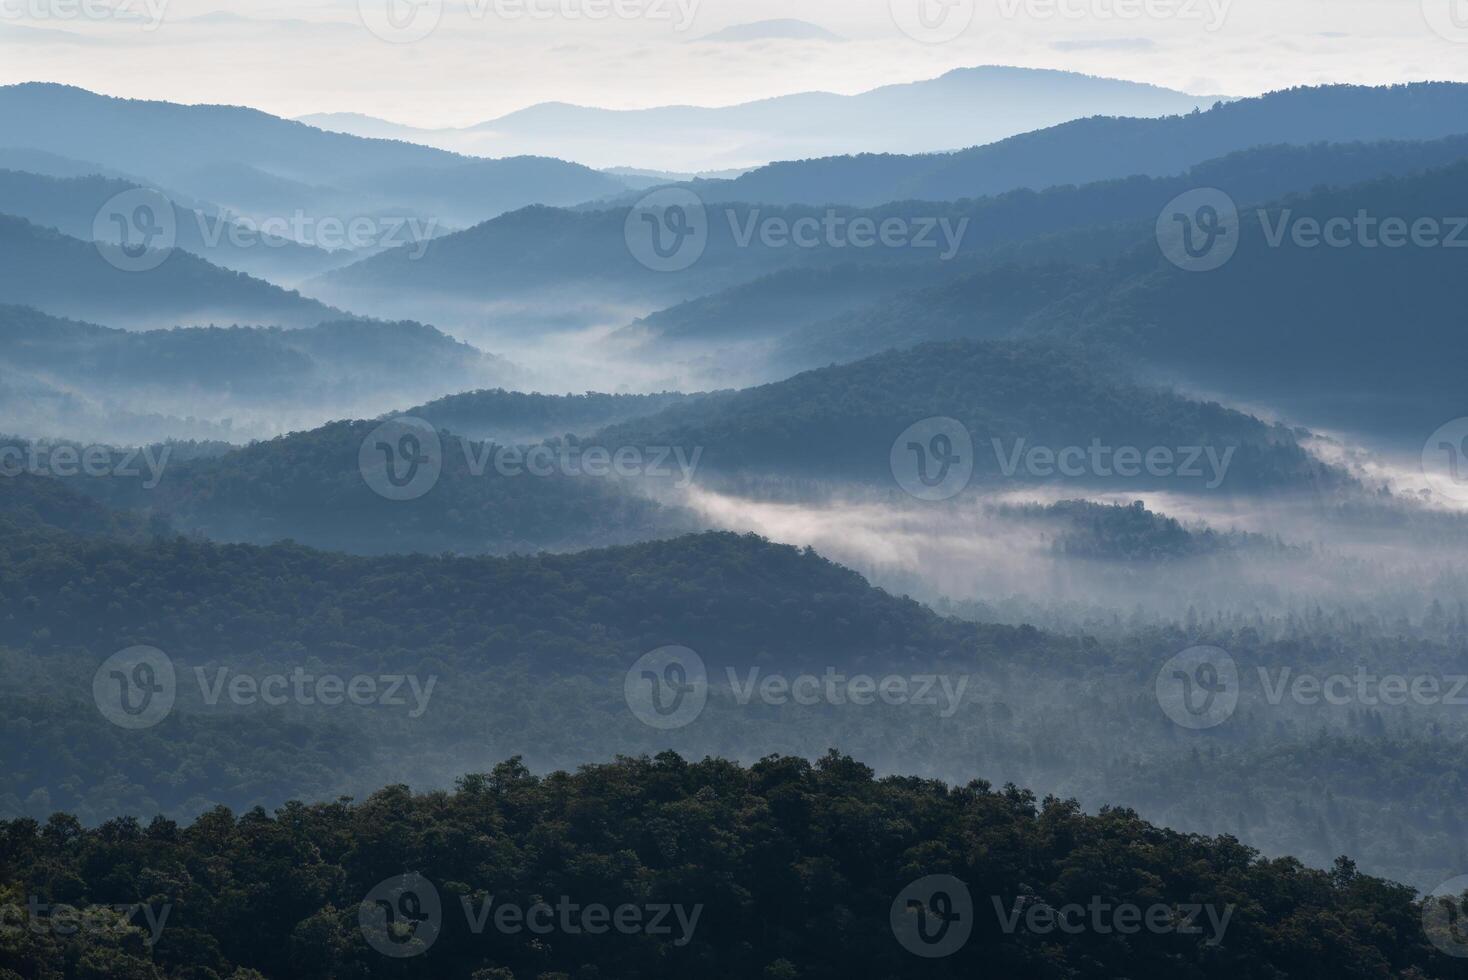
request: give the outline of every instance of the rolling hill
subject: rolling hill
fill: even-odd
[[[69,86],[29,83],[0,88],[0,127],[18,136],[21,148],[82,160],[90,160],[247,214],[283,217],[300,208],[319,219],[334,217],[341,221],[404,207],[448,226],[465,226],[531,203],[568,205],[624,191],[625,183],[577,164],[545,159],[481,160],[414,144],[331,133],[251,109],[228,106],[195,106],[112,98]]]
[[[154,268],[143,271],[129,271],[116,246],[96,244],[32,224],[24,219],[0,214],[0,302],[36,307],[50,313],[132,327],[161,327],[184,323],[250,323],[295,327],[308,326],[343,317],[342,311],[242,273],[225,270],[183,250],[175,249]]]
[[[1040,189],[1136,176],[1174,176],[1208,160],[1261,145],[1398,140],[1432,140],[1468,132],[1468,85],[1453,83],[1420,83],[1382,87],[1338,86],[1292,89],[1216,105],[1207,111],[1155,119],[1100,117],[1080,119],[957,152],[908,156],[870,153],[774,163],[729,181],[702,181],[690,185],[709,201],[737,201],[770,204],[841,204],[865,206],[896,200],[950,200],[1003,193],[1018,188]]]

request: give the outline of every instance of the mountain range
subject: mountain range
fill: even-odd
[[[541,104],[460,129],[422,129],[355,114],[313,114],[299,120],[326,129],[368,137],[402,140],[480,156],[529,154],[575,160],[597,167],[635,166],[692,171],[750,167],[775,161],[871,152],[928,152],[981,144],[1090,115],[1157,116],[1181,114],[1212,105],[1219,96],[1196,96],[1151,85],[1052,70],[988,66],[955,70],[935,79],[885,86],[854,95],[811,92],[722,107],[667,106],[642,109],[612,110],[556,103]]]

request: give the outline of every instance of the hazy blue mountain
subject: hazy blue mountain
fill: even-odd
[[[376,492],[363,477],[359,456],[365,441],[378,429],[378,421],[339,422],[253,444],[218,456],[168,464],[158,485],[148,488],[143,480],[73,478],[74,485],[115,507],[160,515],[181,531],[198,532],[216,540],[265,544],[289,539],[310,546],[360,554],[422,553],[501,554],[565,551],[655,539],[700,529],[699,521],[676,506],[664,506],[627,488],[619,479],[573,475],[559,471],[545,477],[525,470],[501,472],[494,462],[494,448],[441,431],[442,471],[430,490],[417,500],[390,500]]]
[[[812,22],[793,19],[773,19],[729,26],[697,39],[704,42],[738,43],[777,40],[838,42],[846,39]]]
[[[236,441],[278,433],[284,427],[376,412],[392,401],[405,403],[493,383],[513,383],[520,375],[512,366],[423,324],[344,320],[293,330],[270,327],[214,327],[129,331],[56,318],[25,307],[0,306],[0,420],[0,430],[32,436],[71,436],[86,440],[136,444],[171,438],[218,438]]]
[[[132,327],[206,323],[255,323],[293,327],[307,326],[342,317],[342,312],[264,281],[219,267],[177,248],[159,266],[146,272],[126,271],[104,258],[102,250],[116,251],[116,246],[95,244],[35,225],[23,219],[0,214],[0,302],[37,307],[50,313]]]
[[[1233,447],[1234,459],[1221,485],[1225,491],[1314,490],[1343,483],[1343,476],[1319,465],[1302,450],[1292,432],[1214,403],[1201,403],[1164,389],[1143,385],[1080,351],[1055,345],[962,341],[885,352],[854,363],[805,372],[787,380],[740,391],[718,393],[609,428],[595,438],[601,445],[667,445],[703,448],[702,469],[708,475],[856,481],[895,489],[890,452],[896,440],[914,423],[937,417],[955,418],[967,428],[974,443],[974,480],[980,485],[1016,487],[1044,482],[1124,488],[1149,486],[1185,492],[1203,490],[1203,479],[1090,476],[1064,480],[1052,472],[1049,481],[1021,467],[1011,474],[1003,471],[1015,445],[1051,447],[1089,446],[1095,439],[1108,446],[1164,447],[1205,446],[1221,455]]]
[[[1243,208],[1238,251],[1223,267],[1207,273],[1181,271],[1159,252],[1151,219],[1117,227],[1115,238],[1132,240],[1132,249],[1100,265],[997,266],[796,331],[775,358],[781,364],[806,366],[862,357],[895,345],[960,337],[1062,335],[1084,341],[1231,397],[1274,407],[1317,426],[1425,436],[1462,411],[1458,366],[1468,349],[1460,324],[1468,283],[1461,274],[1463,247],[1444,244],[1455,238],[1468,244],[1468,229],[1452,216],[1468,214],[1468,161],[1435,170],[1292,196],[1263,208]],[[1299,245],[1294,235],[1301,222],[1355,221],[1359,214],[1379,225],[1366,239],[1349,232],[1343,247]],[[1381,246],[1379,223],[1388,217],[1411,225],[1426,218],[1439,228],[1437,247],[1416,247],[1405,234],[1400,247]]]
[[[102,164],[245,213],[275,216],[301,208],[320,218],[335,217],[343,221],[389,209],[409,209],[450,226],[465,226],[530,203],[573,204],[624,190],[627,186],[611,176],[558,160],[491,160],[470,158],[419,145],[331,133],[251,109],[225,106],[192,106],[111,98],[68,86],[30,83],[0,88],[0,126],[25,148]]]
[[[1244,205],[1323,185],[1347,185],[1378,176],[1410,173],[1468,157],[1468,136],[1431,141],[1264,146],[1202,163],[1179,177],[1141,177],[948,202],[901,202],[870,209],[839,207],[830,210],[847,227],[854,218],[900,218],[916,236],[924,223],[933,224],[934,248],[843,247],[840,238],[813,248],[768,247],[757,233],[742,240],[754,225],[827,218],[828,210],[806,206],[709,205],[707,245],[695,265],[674,274],[651,271],[632,258],[624,232],[628,210],[530,208],[433,241],[421,253],[399,248],[333,272],[310,284],[314,294],[348,307],[377,309],[388,315],[425,316],[422,306],[453,296],[474,304],[523,295],[545,305],[607,297],[675,307],[642,320],[620,338],[634,341],[662,335],[684,340],[762,338],[797,324],[828,318],[861,302],[972,272],[974,259],[1013,254],[1021,242],[1026,261],[1095,261],[1124,251],[1136,242],[1135,228],[1110,226],[1145,220],[1149,227],[1165,204],[1182,192],[1204,185],[1225,189]],[[948,262],[940,258],[949,252],[943,223],[958,242]]]
[[[758,166],[770,161],[863,152],[928,152],[981,144],[1090,115],[1157,116],[1187,112],[1213,104],[1217,96],[1195,96],[1150,85],[1051,70],[987,66],[952,71],[936,79],[881,87],[852,97],[814,91],[714,109],[679,105],[633,110],[611,110],[558,103],[540,104],[466,128],[430,130],[344,114],[302,117],[303,121],[360,135],[395,138],[483,156],[550,155],[601,167],[636,166],[692,171]]]
[[[946,200],[1002,193],[1014,189],[1088,183],[1137,175],[1164,176],[1179,174],[1204,161],[1260,145],[1395,140],[1429,140],[1468,132],[1468,84],[1420,83],[1382,87],[1338,86],[1292,89],[1217,105],[1205,112],[1154,119],[1100,117],[1084,118],[958,152],[906,156],[876,153],[774,163],[727,182],[702,182],[694,185],[706,199],[770,203],[838,203],[862,205],[905,199]]]
[[[363,257],[345,249],[329,251],[283,237],[262,234],[258,227],[242,227],[222,216],[174,203],[174,224],[177,230],[177,246],[219,266],[288,285]],[[73,177],[65,179],[0,169],[0,213],[16,216],[85,241],[93,240],[97,215],[110,199],[140,186],[132,182],[96,176]],[[115,226],[104,222],[102,227],[111,233],[105,241],[121,243]]]
[[[674,392],[641,395],[595,393],[556,395],[495,389],[464,392],[448,396],[409,410],[405,413],[472,440],[491,440],[507,444],[537,443],[546,439],[568,435],[589,435],[609,425],[646,415],[697,396]]]

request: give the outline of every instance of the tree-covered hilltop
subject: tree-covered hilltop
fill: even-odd
[[[1198,447],[1222,455],[1233,450],[1221,486],[1224,491],[1272,489],[1315,490],[1343,485],[1345,475],[1313,460],[1299,445],[1294,433],[1214,403],[1196,402],[1172,391],[1143,385],[1079,350],[1051,344],[957,341],[877,354],[857,362],[805,372],[788,380],[736,392],[718,393],[607,429],[595,438],[602,445],[673,445],[703,448],[703,469],[723,474],[742,471],[807,478],[852,479],[893,486],[892,444],[910,425],[932,417],[950,417],[964,424],[973,439],[976,482],[1023,484],[1062,476],[1031,471],[1023,454],[1034,446],[1057,452],[1068,447],[1132,447],[1136,449]],[[1111,461],[1103,458],[1098,471],[1063,481],[1072,485],[1163,486],[1182,491],[1203,489],[1207,477],[1108,477]]]
[[[181,323],[235,322],[300,327],[343,317],[343,312],[266,281],[216,266],[182,249],[173,250],[160,265],[144,273],[125,271],[102,254],[116,248],[74,238],[16,217],[0,214],[0,294],[7,303],[33,306],[59,315],[106,321],[115,325],[161,327]]]
[[[265,544],[286,540],[357,554],[416,553],[506,554],[572,550],[660,538],[702,528],[692,515],[630,491],[615,474],[588,476],[560,468],[558,447],[547,476],[531,472],[526,465],[499,467],[501,444],[475,442],[447,432],[439,433],[441,472],[429,490],[414,500],[391,500],[379,494],[363,475],[360,452],[379,422],[339,422],[239,448],[222,455],[168,463],[155,487],[146,474],[134,479],[73,477],[71,484],[117,508],[161,514],[182,531],[201,533],[215,540]],[[671,455],[662,463],[670,479],[679,477],[675,459]]]
[[[455,792],[417,795],[391,786],[362,801],[288,805],[275,812],[212,810],[190,825],[120,818],[87,830],[65,815],[0,824],[0,892],[15,916],[33,896],[37,928],[0,932],[0,977],[13,980],[125,977],[141,980],[420,977],[496,980],[709,978],[835,980],[917,977],[1216,978],[1450,978],[1468,976],[1468,967],[1431,946],[1412,889],[1362,875],[1343,857],[1330,872],[1308,870],[1292,859],[1266,860],[1234,839],[1185,835],[1151,826],[1127,809],[1085,814],[1074,803],[977,781],[958,787],[910,777],[877,778],[866,765],[833,752],[814,763],[775,755],[747,768],[714,757],[693,763],[670,752],[536,778],[515,760],[460,780]],[[128,906],[134,927],[59,934],[46,916],[58,904]],[[633,907],[640,915],[596,922],[581,917],[588,906]],[[499,914],[543,903],[558,911],[535,922]],[[932,874],[951,876],[943,896],[913,886]],[[930,915],[920,939],[907,916]],[[380,889],[398,881],[412,896]],[[1063,932],[1045,912],[1066,915]],[[651,917],[671,906],[661,927]]]
[[[662,392],[651,394],[613,394],[593,392],[559,395],[493,389],[469,391],[450,395],[408,410],[406,414],[473,440],[495,440],[508,443],[535,443],[544,439],[574,434],[587,435],[615,423],[654,412],[697,396],[676,392]]]

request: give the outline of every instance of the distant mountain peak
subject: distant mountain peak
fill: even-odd
[[[796,19],[772,19],[731,26],[697,39],[706,42],[737,43],[768,40],[785,40],[841,42],[846,39],[814,23]]]

